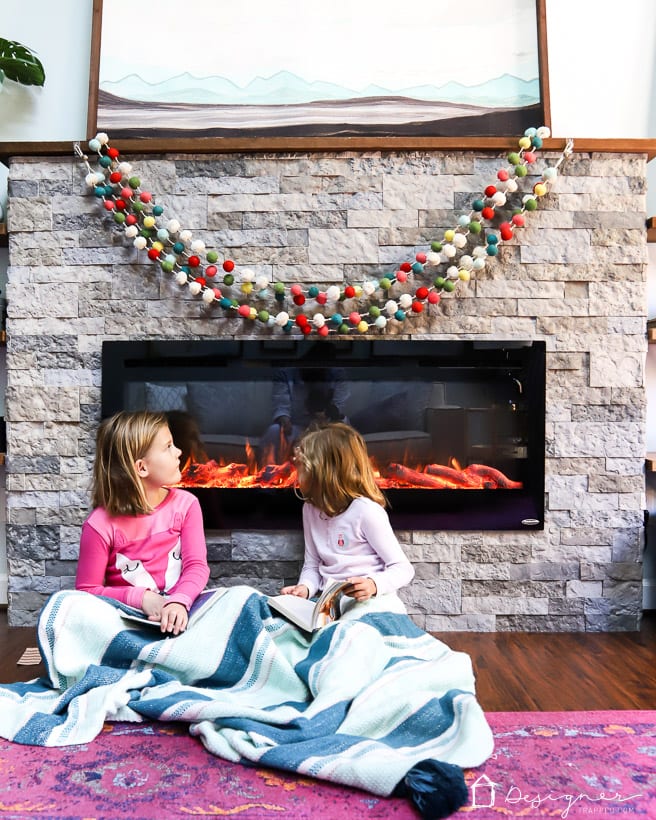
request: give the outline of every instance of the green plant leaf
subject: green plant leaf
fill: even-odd
[[[30,49],[17,42],[0,38],[0,70],[8,78],[24,85],[30,85],[43,86],[45,82],[45,71],[40,61]]]

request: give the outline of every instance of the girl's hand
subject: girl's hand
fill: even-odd
[[[294,595],[305,599],[309,598],[309,590],[307,586],[300,584],[302,585],[297,585],[284,587],[280,590],[281,594]]]
[[[149,620],[156,621],[160,621],[164,605],[166,601],[165,597],[157,593],[150,590],[146,590],[143,597],[141,607],[143,611],[148,617]]]
[[[359,602],[366,601],[377,594],[377,588],[375,582],[370,577],[355,577],[347,579],[351,585],[349,590],[344,593]]]
[[[189,619],[187,610],[182,604],[173,602],[167,604],[163,607],[160,620],[162,633],[171,633],[177,635],[181,632],[185,631]]]

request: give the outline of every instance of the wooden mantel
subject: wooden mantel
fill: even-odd
[[[267,138],[236,138],[178,137],[167,139],[112,139],[112,145],[124,153],[168,154],[172,153],[205,154],[234,152],[269,153],[296,151],[305,152],[336,151],[405,151],[420,150],[466,151],[487,150],[496,152],[511,150],[517,144],[513,137],[338,137],[295,138],[289,137]],[[656,139],[614,139],[574,138],[574,152],[580,153],[646,154],[648,161],[656,157]],[[7,164],[11,156],[64,156],[73,154],[73,140],[64,142],[0,142],[0,162]],[[553,137],[544,141],[542,151],[563,151],[567,140]],[[81,138],[80,143],[84,147],[86,140]]]

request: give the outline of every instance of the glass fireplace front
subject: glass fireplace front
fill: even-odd
[[[104,342],[102,356],[102,416],[121,410],[147,409],[167,412],[176,444],[183,450],[183,485],[199,497],[208,529],[300,529],[300,502],[293,493],[296,477],[290,453],[295,439],[310,423],[342,419],[363,433],[380,484],[391,503],[390,518],[395,527],[404,529],[493,530],[543,529],[544,497],[545,342],[506,342],[383,340],[316,341],[284,339],[272,341],[158,341]]]

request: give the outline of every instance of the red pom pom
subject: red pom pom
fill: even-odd
[[[318,335],[322,337],[325,337],[329,335],[329,330],[328,326],[324,324],[317,330]]]
[[[218,300],[222,298],[222,293],[220,289],[218,288],[212,288],[213,292],[216,299]]]
[[[133,190],[129,187],[123,187],[120,192],[120,196],[125,200],[128,200],[132,198],[133,194]]]
[[[119,150],[115,148],[111,147],[107,149],[107,155],[112,159],[117,159],[119,155]]]
[[[423,287],[418,288],[416,292],[416,297],[421,300],[423,300],[427,298],[429,292],[427,287],[421,286]]]
[[[205,270],[205,272],[206,276],[210,278],[214,277],[217,273],[218,271],[217,267],[214,265],[208,265]]]
[[[316,302],[321,305],[325,305],[327,302],[327,297],[326,293],[322,292],[320,292],[316,297]]]
[[[514,214],[512,218],[512,223],[518,227],[523,227],[525,224],[525,219],[523,214]]]
[[[230,261],[229,259],[224,261],[222,266],[224,271],[229,273],[233,271],[235,266],[235,264],[231,259]]]
[[[535,162],[536,160],[536,154],[532,152],[528,151],[524,152],[523,156],[526,162],[530,164]]]
[[[193,280],[198,283],[203,287],[207,286],[206,285],[206,281],[204,277],[199,276]]]
[[[301,326],[301,330],[304,335],[309,335],[312,331],[312,326],[309,324],[305,324]]]
[[[306,315],[304,314],[298,314],[295,319],[296,324],[300,327],[307,326],[309,321]]]
[[[138,220],[137,219],[136,215],[132,214],[128,214],[125,221],[127,225],[132,225],[136,224]]]
[[[497,173],[497,178],[501,181],[507,181],[509,178],[509,174],[507,170],[505,169],[500,169]]]
[[[109,211],[113,210],[115,206],[113,200],[109,200],[105,199],[103,205],[104,203],[104,208]]]
[[[494,218],[495,212],[494,208],[490,207],[491,206],[487,206],[482,209],[481,213],[482,219],[490,220]]]
[[[344,294],[346,298],[353,298],[355,295],[355,289],[353,286],[349,285],[347,286],[346,286],[344,290]]]
[[[109,177],[109,181],[114,184],[118,184],[121,181],[122,177],[121,173],[117,172],[112,172]]]
[[[418,301],[414,301],[412,304],[412,311],[416,313],[421,313],[423,310],[423,303]]]
[[[158,259],[160,254],[159,250],[158,250],[154,248],[150,248],[147,253],[149,259],[153,260],[154,261]]]
[[[407,281],[408,275],[405,271],[398,270],[395,275],[398,282],[403,283]]]
[[[439,303],[440,301],[440,296],[437,292],[433,291],[431,291],[428,295],[428,300],[429,304],[434,305]]]
[[[196,255],[192,255],[188,257],[188,265],[191,267],[198,267],[200,264],[200,258]]]
[[[297,294],[293,297],[293,299],[294,303],[298,306],[302,306],[305,302],[306,300],[305,296],[301,293]]]
[[[412,266],[409,262],[405,262],[400,265],[400,270],[404,272],[408,273],[412,270]]]
[[[295,284],[291,286],[290,291],[291,295],[294,296],[300,295],[302,292],[302,288],[300,284]]]
[[[497,188],[494,185],[490,185],[486,187],[484,192],[486,197],[491,197],[497,192]]]
[[[500,234],[502,240],[507,241],[512,238],[513,234],[513,230],[509,222],[505,222],[500,224],[499,228]]]
[[[250,309],[249,305],[245,304],[239,305],[238,312],[241,317],[246,318],[250,317]]]
[[[152,194],[148,192],[145,191],[140,193],[140,198],[141,202],[145,203],[149,203],[150,202],[152,198]]]
[[[119,210],[125,210],[126,206],[126,202],[122,199],[117,199],[115,203],[115,207]]]
[[[427,260],[427,256],[426,253],[421,252],[416,254],[416,261],[417,261],[421,264],[425,264]]]
[[[349,316],[349,321],[353,326],[357,326],[360,322],[361,320],[361,316],[358,312],[354,311]]]

